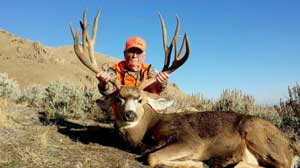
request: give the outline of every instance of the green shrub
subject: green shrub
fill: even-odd
[[[195,93],[191,95],[185,93],[180,91],[176,84],[171,83],[173,84],[168,84],[167,88],[161,93],[161,96],[165,98],[170,100],[174,100],[174,104],[175,108],[180,110],[191,109],[200,111],[211,110],[214,102],[211,100],[206,98],[206,97],[199,93]]]
[[[208,111],[213,109],[214,105],[215,102],[213,100],[206,98],[203,94],[197,93],[195,94],[191,94],[193,95],[189,96],[190,97],[183,102],[186,103],[190,104],[191,102],[191,105],[200,111]]]
[[[227,90],[224,90],[219,99],[215,104],[213,108],[215,109],[213,110],[229,111],[233,111],[243,113],[249,113],[251,108],[254,106],[255,101],[253,97],[246,94],[243,94],[240,90],[234,89],[236,90],[225,89]]]
[[[7,73],[0,73],[0,97],[7,99],[12,100],[18,103],[27,103],[27,105],[33,107],[38,108],[45,113],[46,120],[51,119],[63,118],[74,119],[81,119],[79,120],[91,119],[104,122],[111,120],[111,113],[107,112],[103,112],[97,105],[96,101],[100,96],[98,91],[77,86],[64,82],[59,81],[53,82],[46,86],[35,85],[31,87],[25,88],[24,90],[20,90],[18,86],[16,81],[9,79]]]
[[[287,116],[300,117],[300,88],[298,84],[297,82],[296,85],[291,87],[289,85],[288,90],[289,98],[285,101],[280,100],[280,105],[277,109],[278,113],[282,116]]]
[[[92,114],[95,109],[94,103],[95,105],[94,99],[96,94],[89,90],[85,88],[80,88],[70,84],[63,82],[53,82],[46,87],[44,91],[43,102],[44,103],[40,106],[44,109],[50,119],[51,118],[57,116],[75,119],[79,119],[83,120]]]
[[[41,107],[41,106],[46,95],[45,94],[45,87],[39,85],[35,85],[28,88],[24,88],[26,89],[22,90],[22,95],[19,97],[18,102],[21,103],[23,102],[28,104],[28,106],[35,107]]]
[[[228,90],[224,90],[219,99],[215,103],[213,109],[215,110],[228,111],[232,111],[240,113],[259,117],[270,121],[274,124],[280,127],[282,120],[281,116],[279,116],[274,107],[270,106],[267,106],[255,105],[255,101],[254,97],[246,94],[242,93],[242,91],[236,89],[232,90],[226,89]]]
[[[262,118],[271,122],[278,127],[280,127],[282,123],[283,120],[281,116],[279,116],[276,112],[272,111],[253,111],[248,114],[250,115],[256,116]]]
[[[16,81],[13,80],[8,78],[8,74],[6,73],[0,73],[0,97],[6,98],[14,101],[18,100],[21,95],[21,93],[18,85]]]
[[[279,115],[283,118],[282,122],[280,126],[282,130],[291,133],[289,134],[293,134],[296,136],[300,136],[298,132],[299,132],[300,122],[300,88],[297,82],[296,85],[291,87],[289,85],[288,90],[289,98],[285,101],[280,100],[280,105],[275,107]]]

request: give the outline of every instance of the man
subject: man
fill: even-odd
[[[156,70],[148,64],[145,64],[144,62],[146,55],[146,44],[145,40],[139,37],[131,37],[127,39],[124,52],[124,60],[114,65],[107,71],[102,71],[96,75],[99,81],[99,91],[105,96],[110,95],[116,92],[115,86],[108,82],[111,79],[117,79],[122,85],[133,86],[137,86],[137,81],[141,81],[145,79],[156,78],[157,82],[153,85],[145,89],[145,90],[150,92],[159,94],[166,86],[169,76],[170,75],[164,72],[156,73]]]
[[[104,103],[100,103],[100,106],[103,110],[108,112],[112,110],[114,120],[117,119],[116,109],[116,104],[113,102],[109,102],[112,100],[108,97],[117,91],[116,87],[111,83],[109,81],[110,79],[115,80],[117,79],[122,85],[131,86],[136,86],[139,81],[143,81],[144,79],[155,78],[157,82],[143,90],[156,94],[159,94],[166,86],[169,78],[169,74],[162,72],[157,73],[155,69],[148,64],[145,64],[144,62],[146,55],[146,44],[145,40],[139,37],[131,37],[127,39],[124,52],[124,60],[118,63],[113,65],[108,71],[103,71],[99,72],[96,76],[99,81],[98,87],[101,94],[109,99],[104,100]]]

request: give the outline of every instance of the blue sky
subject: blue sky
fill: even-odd
[[[246,93],[254,96],[257,102],[261,104],[272,103],[278,103],[280,98],[286,98],[288,94],[287,90],[288,86],[293,86],[300,81],[300,1],[296,0],[213,0],[165,0],[161,1],[155,0],[105,0],[25,0],[6,0],[1,2],[0,11],[0,28],[12,33],[31,40],[38,41],[47,46],[53,47],[71,45],[73,41],[69,29],[69,23],[78,28],[78,22],[81,18],[83,10],[87,8],[88,20],[91,24],[98,9],[102,11],[100,19],[95,48],[96,51],[122,59],[125,40],[131,36],[140,36],[147,40],[147,62],[152,64],[158,69],[162,68],[164,57],[158,11],[162,14],[166,22],[169,42],[173,35],[176,24],[176,14],[181,18],[181,34],[187,33],[189,38],[191,50],[190,57],[186,64],[172,75],[170,80],[175,83],[185,92],[192,94],[200,93],[209,98],[218,98],[224,89],[239,89]]]

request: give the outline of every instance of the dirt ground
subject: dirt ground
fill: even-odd
[[[87,127],[65,121],[58,121],[45,125],[43,122],[43,114],[36,109],[30,108],[23,105],[16,105],[12,103],[8,103],[8,106],[13,106],[2,110],[2,116],[6,115],[5,121],[2,120],[2,126],[0,125],[0,168],[25,167],[44,167],[67,168],[89,168],[93,167],[102,168],[137,168],[146,167],[143,163],[136,160],[139,156],[128,151],[123,143],[118,136],[114,133],[113,129],[105,128],[94,126]]]

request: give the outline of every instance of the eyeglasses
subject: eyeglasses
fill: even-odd
[[[126,54],[129,56],[135,56],[133,55],[140,56],[141,56],[145,53],[141,50],[137,49],[130,49],[126,51]]]
[[[139,53],[133,52],[127,52],[127,55],[132,57],[133,56],[135,55],[138,56],[138,57],[143,55],[144,53],[143,52]]]

